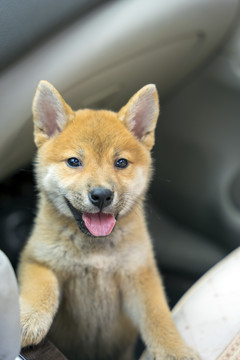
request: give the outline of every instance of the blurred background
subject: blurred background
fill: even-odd
[[[42,79],[50,81],[62,94],[68,103],[75,109],[82,107],[101,108],[117,110],[141,87],[149,83],[156,83],[160,96],[161,113],[156,134],[156,143],[153,151],[155,174],[148,197],[146,212],[159,266],[163,274],[170,305],[174,305],[179,298],[197,279],[223,257],[240,244],[240,54],[239,0],[105,0],[40,0],[1,0],[0,5],[0,113],[0,248],[6,253],[15,267],[21,250],[31,230],[36,207],[37,194],[35,190],[32,166],[35,150],[32,134],[31,102],[38,82]]]

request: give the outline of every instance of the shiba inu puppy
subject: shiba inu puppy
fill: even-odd
[[[191,360],[199,359],[198,355],[184,343],[175,326],[168,307],[161,281],[156,265],[144,217],[143,202],[152,172],[150,151],[154,144],[154,133],[159,111],[157,90],[154,85],[148,85],[139,90],[118,113],[103,110],[95,111],[86,109],[75,112],[68,106],[54,87],[46,81],[40,81],[33,101],[34,137],[38,150],[36,161],[36,176],[39,193],[39,201],[38,212],[32,233],[22,254],[18,272],[20,296],[22,334],[22,347],[39,343],[47,335],[70,360],[91,359],[103,359],[126,360],[133,359],[133,349],[138,332],[147,346],[142,358],[160,360],[166,359]]]

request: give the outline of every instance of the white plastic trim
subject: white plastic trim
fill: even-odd
[[[200,64],[217,48],[233,24],[238,4],[238,0],[171,0],[167,1],[155,0],[119,0],[107,4],[89,15],[83,20],[77,22],[51,39],[10,68],[0,76],[0,107],[1,111],[0,130],[0,179],[30,160],[34,150],[31,132],[31,103],[36,86],[40,79],[45,79],[53,83],[61,93],[66,94],[71,106],[71,89],[81,90],[81,83],[83,93],[88,88],[85,101],[87,104],[88,98],[102,91],[108,92],[111,87],[116,87],[124,81],[123,91],[127,94],[136,89],[137,84],[131,83],[125,74],[128,60],[137,59],[139,55],[148,53],[161,58],[161,47],[174,41],[185,42],[186,38],[196,38],[200,36],[203,40],[197,57],[193,55],[197,48],[185,47],[185,55],[188,60],[187,66],[181,66],[176,62],[164,59],[165,67],[158,66],[157,58],[152,58],[154,66],[155,83],[161,83],[163,78],[167,89],[168,77],[174,68],[174,79],[170,79],[172,86]],[[134,61],[130,61],[128,70],[134,74],[132,81],[144,79],[148,79],[147,73],[148,67],[145,61],[134,70]],[[126,65],[118,72],[115,84],[105,82],[105,75],[100,81],[97,88],[92,79],[104,73],[107,77],[107,70],[111,69],[114,73],[114,66]],[[155,47],[159,49],[158,55],[154,52]],[[174,60],[174,50],[170,53]],[[168,71],[166,77],[166,67]]]

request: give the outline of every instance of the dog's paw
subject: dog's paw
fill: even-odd
[[[200,356],[198,355],[196,351],[189,347],[185,347],[181,349],[175,349],[175,351],[167,351],[167,350],[163,348],[159,349],[159,351],[153,355],[152,355],[147,351],[145,351],[139,360],[201,360]]]
[[[36,311],[32,306],[22,299],[20,299],[20,316],[22,331],[22,348],[28,346],[32,345],[36,345],[44,339],[48,332],[52,322],[52,318],[49,313]]]
[[[167,354],[165,358],[164,356],[164,360],[201,360],[201,359],[197,352],[191,348],[189,347],[184,347],[183,349],[179,349],[174,353],[176,354]]]

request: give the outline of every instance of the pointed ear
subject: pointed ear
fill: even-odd
[[[70,107],[66,104],[62,97],[56,89],[48,82],[43,80],[39,82],[33,101],[32,109],[33,113],[34,129],[34,141],[38,147],[42,145],[45,141],[61,132],[69,121],[73,118],[74,114]]]
[[[150,150],[154,144],[154,132],[156,125],[159,113],[159,103],[157,90],[155,84],[149,84],[140,89],[118,113],[120,119],[125,125],[137,138],[141,142]]]

